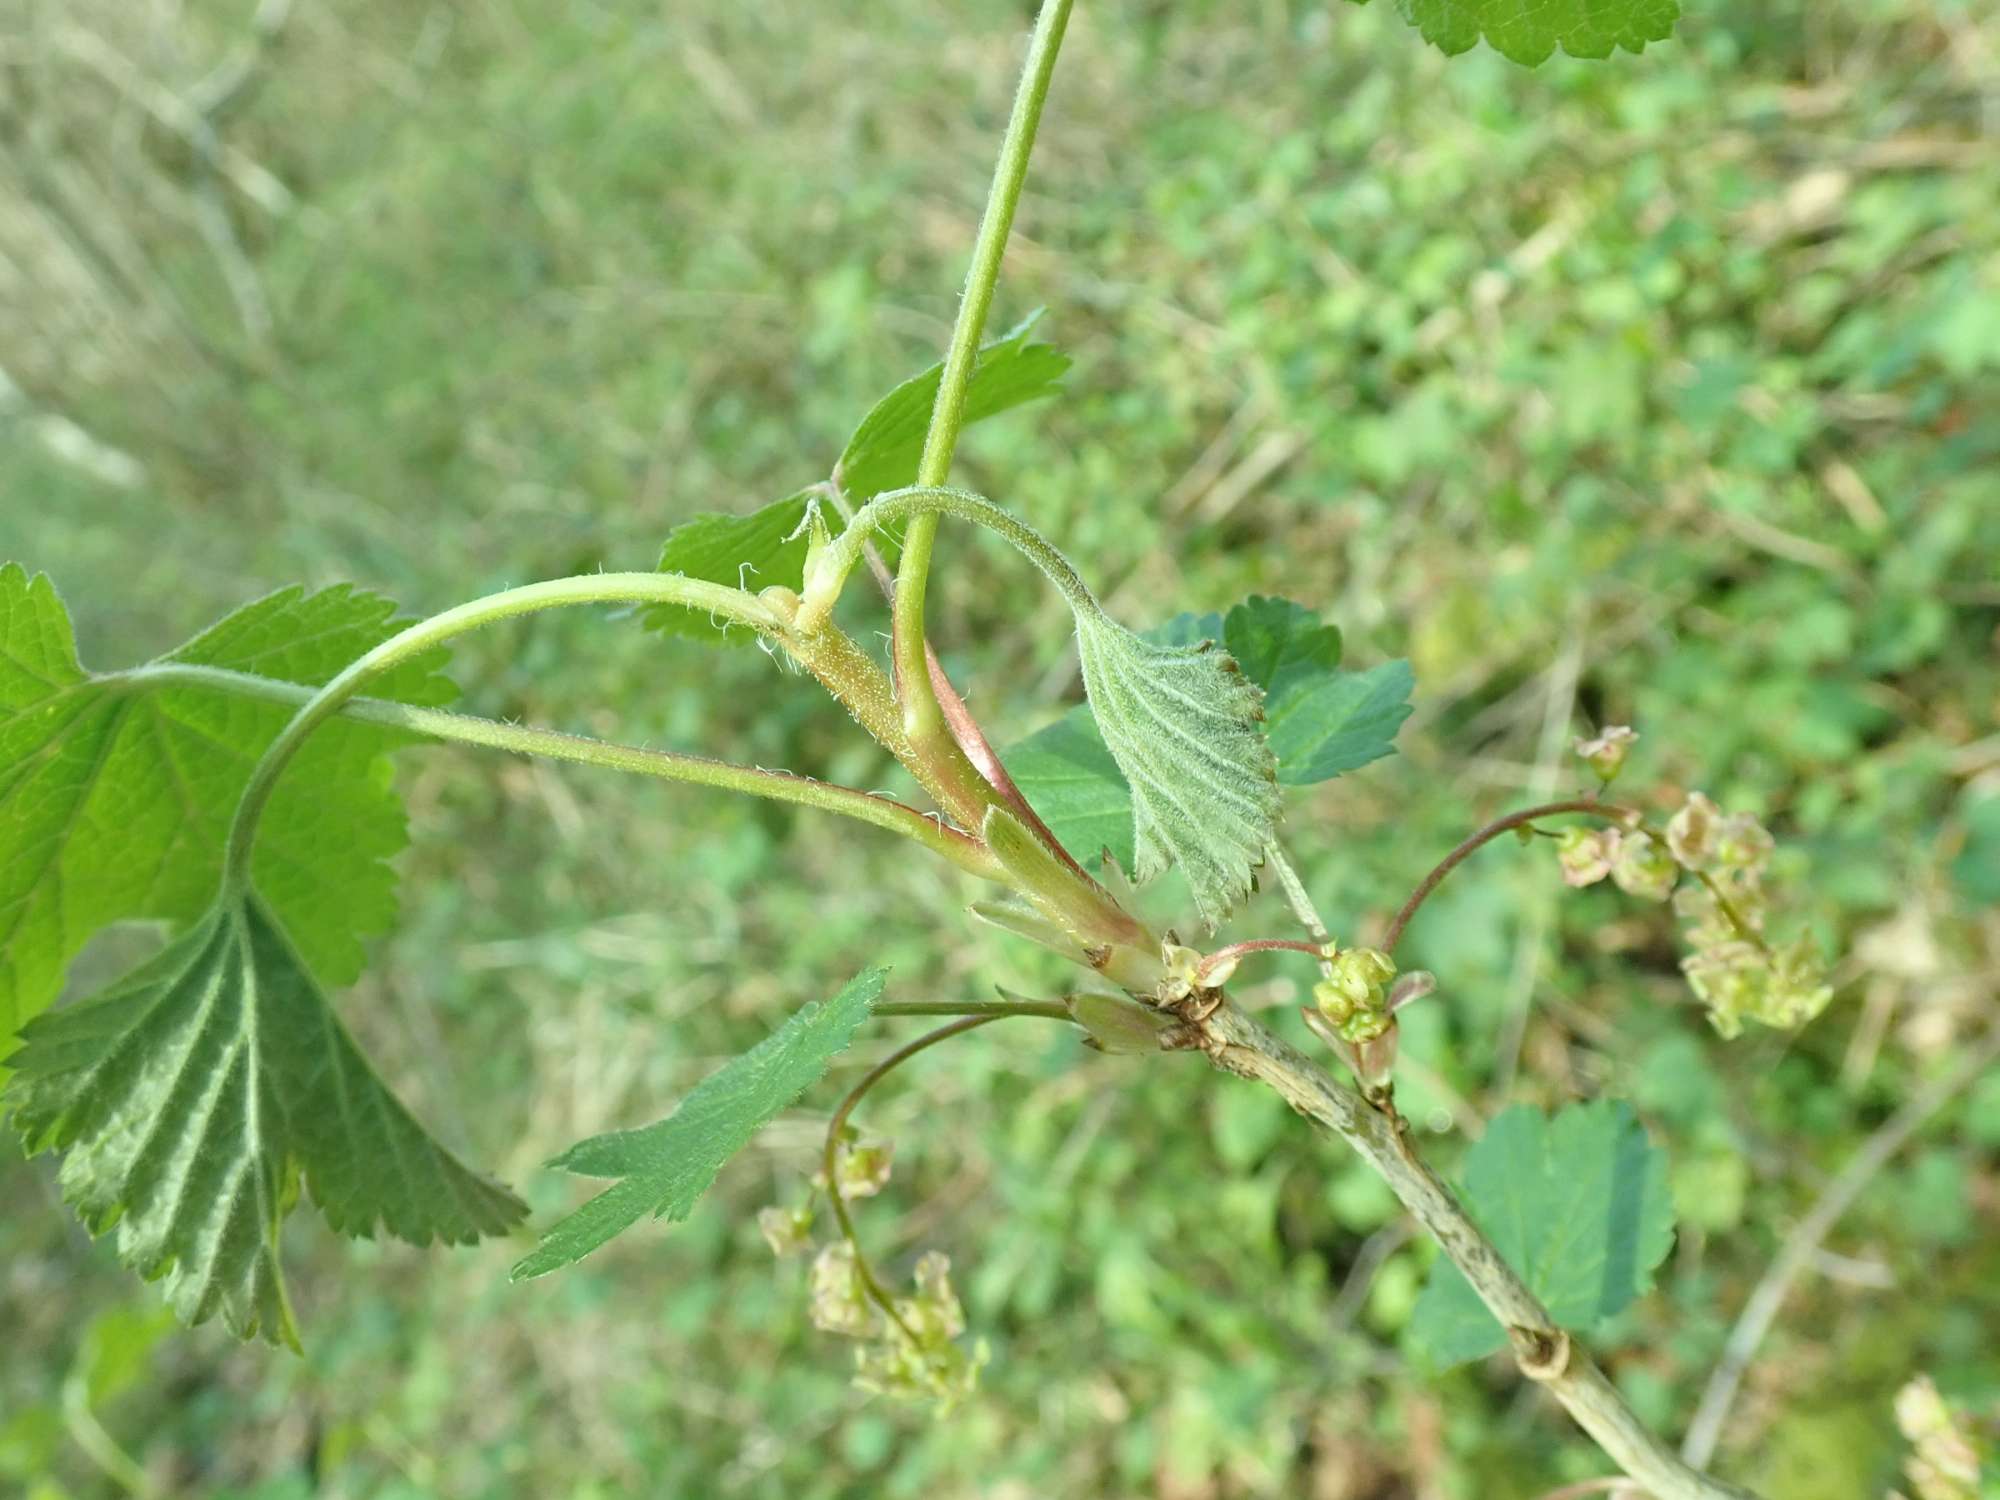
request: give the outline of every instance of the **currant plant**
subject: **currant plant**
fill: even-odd
[[[1113,618],[1062,551],[1002,504],[947,483],[964,426],[1057,393],[1070,362],[1027,322],[988,342],[985,323],[1071,4],[1042,4],[946,357],[875,404],[823,479],[748,515],[699,515],[668,536],[656,571],[584,575],[512,588],[413,622],[365,591],[290,589],[248,605],[152,663],[104,672],[84,667],[55,585],[15,563],[0,569],[0,1100],[29,1152],[60,1151],[63,1195],[191,1325],[215,1317],[238,1336],[299,1345],[279,1255],[280,1226],[305,1197],[340,1234],[458,1243],[517,1231],[523,1202],[453,1154],[384,1085],[330,1001],[395,917],[393,858],[408,838],[389,756],[423,742],[450,742],[607,767],[796,804],[896,834],[987,888],[970,913],[1075,965],[1067,992],[1042,998],[890,999],[883,969],[858,974],[706,1080],[658,1124],[580,1141],[551,1165],[610,1185],[541,1233],[513,1276],[554,1274],[647,1219],[684,1217],[736,1150],[815,1084],[863,1028],[911,1015],[948,1019],[888,1054],[832,1110],[819,1174],[759,1220],[777,1254],[810,1255],[809,1296],[817,1325],[855,1341],[857,1379],[870,1389],[951,1406],[972,1392],[987,1348],[969,1333],[942,1254],[925,1252],[899,1289],[869,1262],[847,1205],[888,1182],[892,1148],[855,1125],[858,1106],[883,1077],[934,1047],[1005,1018],[1061,1023],[1104,1053],[1205,1055],[1219,1069],[1269,1086],[1374,1166],[1445,1253],[1415,1312],[1415,1338],[1437,1367],[1508,1350],[1636,1483],[1659,1497],[1742,1494],[1683,1462],[1636,1418],[1579,1339],[1645,1291],[1674,1234],[1664,1155],[1626,1106],[1607,1099],[1501,1115],[1472,1150],[1456,1193],[1420,1159],[1394,1098],[1399,1013],[1437,988],[1435,975],[1399,970],[1394,951],[1415,910],[1461,862],[1502,835],[1551,842],[1550,878],[1672,903],[1686,925],[1688,982],[1720,1035],[1805,1023],[1830,999],[1817,952],[1787,927],[1766,875],[1772,840],[1754,820],[1692,794],[1664,824],[1610,793],[1636,735],[1612,725],[1576,747],[1593,789],[1496,820],[1445,855],[1366,945],[1329,931],[1279,846],[1284,795],[1391,755],[1414,688],[1407,663],[1347,667],[1340,631],[1297,603],[1267,597],[1132,628]],[[905,768],[930,806],[780,772],[453,712],[448,643],[489,622],[587,604],[639,606],[645,626],[726,647],[751,642],[809,675]],[[930,647],[925,605],[936,534],[945,520],[989,529],[1030,558],[1070,607],[1087,700],[1002,755],[995,751]],[[1398,0],[1409,21],[1449,53],[1483,40],[1520,62],[1639,49],[1672,30],[1673,1]],[[1331,1073],[1230,1002],[1231,977],[1273,950],[1312,954],[1322,974],[1302,1021],[1337,1063]],[[72,959],[105,927],[137,919],[165,925],[166,945],[117,983],[53,1010]],[[1213,939],[1263,877],[1283,891],[1296,934]],[[1178,868],[1193,906],[1184,927],[1160,930],[1137,915],[1130,886]],[[891,623],[886,663],[842,622],[868,607],[863,570],[879,585]]]

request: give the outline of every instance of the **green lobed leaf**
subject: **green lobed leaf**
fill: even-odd
[[[527,1212],[511,1192],[469,1170],[424,1131],[372,1070],[277,921],[255,896],[224,900],[154,958],[101,994],[29,1025],[4,1102],[29,1154],[62,1149],[61,1189],[94,1235],[114,1229],[119,1259],[148,1279],[163,1278],[166,1297],[182,1320],[195,1325],[219,1313],[232,1332],[298,1347],[279,1262],[278,1237],[301,1180],[336,1231],[371,1238],[379,1228],[410,1243],[466,1242],[503,1232]]]
[[[1004,757],[1006,768],[1044,822],[1071,854],[1085,864],[1095,863],[1100,852],[1108,850],[1123,871],[1132,871],[1134,862],[1131,790],[1102,739],[1088,706],[1078,704],[1059,719],[1013,746]]]
[[[1952,879],[1962,893],[1973,903],[2000,907],[2000,796],[1989,796],[1970,804],[1963,816],[1965,831],[1963,845],[1949,867]]]
[[[513,1267],[512,1280],[531,1279],[575,1263],[648,1216],[676,1221],[685,1218],[725,1164],[759,1129],[823,1075],[832,1057],[846,1047],[882,991],[886,970],[875,967],[855,977],[831,1001],[807,1004],[766,1040],[703,1080],[667,1119],[647,1127],[586,1138],[550,1164],[581,1175],[620,1180],[548,1229],[535,1250]]]
[[[857,507],[880,493],[913,485],[944,368],[940,362],[896,387],[876,403],[851,436],[835,472],[844,492]],[[1028,341],[1041,315],[1037,310],[1005,334],[983,346],[966,392],[963,420],[965,426],[1013,408],[1058,393],[1060,380],[1073,363],[1069,357],[1050,345]]]
[[[664,544],[658,570],[730,586],[757,589],[774,586],[802,589],[807,540],[803,525],[814,494],[809,488],[745,514],[699,513],[673,530]],[[835,472],[849,500],[858,507],[879,492],[912,485],[943,368],[940,363],[902,383],[875,404],[850,438]],[[1057,392],[1071,359],[1052,346],[1028,341],[1038,313],[983,347],[968,388],[964,421],[967,425]],[[729,631],[722,623],[681,607],[657,606],[644,613],[645,624],[667,634],[713,642],[751,639],[748,630]],[[824,507],[821,515],[833,534],[842,529],[839,515]],[[876,544],[893,560],[895,549],[891,538],[878,534]]]
[[[1673,1210],[1666,1153],[1652,1145],[1630,1108],[1622,1102],[1604,1100],[1568,1106],[1551,1119],[1531,1108],[1516,1105],[1495,1118],[1465,1160],[1463,1202],[1502,1256],[1544,1302],[1558,1326],[1583,1333],[1646,1291],[1673,1238]],[[1440,1258],[1413,1312],[1409,1335],[1428,1360],[1441,1369],[1505,1348],[1505,1333],[1454,1265]]]
[[[1252,595],[1232,609],[1210,634],[1210,638],[1220,638],[1247,676],[1265,690],[1272,703],[1292,690],[1338,669],[1342,656],[1342,636],[1337,627],[1322,624],[1315,613],[1289,600]],[[1217,617],[1201,617],[1204,623]]]
[[[1292,601],[1253,596],[1224,615],[1182,614],[1143,634],[1143,640],[1158,646],[1191,647],[1203,641],[1223,641],[1245,677],[1265,692],[1262,732],[1276,758],[1278,781],[1291,785],[1312,784],[1393,753],[1395,734],[1411,710],[1408,700],[1413,681],[1407,662],[1396,661],[1360,673],[1340,671],[1341,641],[1339,631]],[[1131,790],[1101,735],[1090,707],[1079,705],[1059,720],[1013,746],[1004,757],[1010,773],[1066,849],[1086,861],[1108,848],[1126,870],[1135,870],[1135,833]]]
[[[1324,781],[1392,754],[1397,731],[1412,711],[1413,674],[1407,661],[1394,660],[1363,672],[1337,672],[1311,677],[1294,677],[1289,688],[1273,694],[1267,709],[1265,731],[1277,756],[1279,780],[1289,785],[1306,785]]]
[[[1679,0],[1397,0],[1398,10],[1424,37],[1449,55],[1464,53],[1482,39],[1510,60],[1532,67],[1544,61],[1559,48],[1575,58],[1603,59],[1619,47],[1634,53],[1671,35],[1680,14]]]
[[[1184,872],[1201,919],[1212,929],[1251,886],[1251,875],[1274,836],[1279,804],[1275,759],[1260,729],[1262,694],[1229,657],[1211,644],[1168,646],[1149,641],[1093,610],[1076,611],[1079,658],[1091,712],[1133,795],[1133,876],[1142,881],[1175,864]]]
[[[779,585],[800,589],[808,540],[803,526],[813,492],[802,491],[743,515],[707,512],[693,516],[668,534],[657,571],[753,590]],[[708,641],[730,639],[728,624],[680,606],[660,605],[645,611],[644,624],[667,634]],[[739,626],[733,639],[748,640],[753,632]],[[829,525],[839,525],[838,515],[829,517]]]
[[[225,831],[252,766],[291,714],[290,708],[196,686],[153,686],[116,674],[92,675],[78,661],[69,618],[48,577],[0,565],[0,1057],[19,1027],[54,1000],[69,961],[92,934],[114,921],[139,919],[186,923],[202,915],[216,892]],[[322,981],[338,984],[359,975],[364,938],[386,930],[395,916],[395,876],[387,862],[408,840],[385,754],[399,739],[391,730],[339,720],[316,732],[276,791],[256,848],[257,889]],[[392,603],[342,585],[311,594],[292,587],[245,606],[160,660],[224,668],[317,686],[401,627]],[[448,702],[455,694],[437,651],[402,666],[372,686],[381,695],[428,706]]]

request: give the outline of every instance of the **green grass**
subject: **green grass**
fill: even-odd
[[[1122,3],[1084,7],[1065,48],[997,316],[1048,306],[1042,333],[1078,356],[1066,402],[1000,417],[969,436],[959,475],[1040,526],[1132,626],[1266,591],[1309,601],[1346,629],[1350,663],[1411,656],[1419,694],[1400,757],[1295,800],[1289,836],[1342,936],[1360,937],[1476,818],[1568,784],[1566,733],[1605,720],[1641,727],[1632,784],[1695,786],[1766,815],[1790,850],[1844,988],[1804,1036],[1715,1040],[1677,980],[1667,917],[1557,885],[1544,851],[1494,848],[1443,891],[1408,939],[1443,988],[1411,1013],[1400,1097],[1425,1126],[1603,1092],[1631,1099],[1672,1155],[1683,1232],[1660,1283],[1602,1344],[1644,1414],[1678,1431],[1750,1285],[1821,1186],[1917,1083],[1950,1063],[1993,1006],[2000,512],[2000,205],[1990,189],[1997,24],[1976,6],[1703,7],[1673,42],[1606,64],[1436,57],[1382,7]],[[646,566],[677,519],[776,498],[821,475],[870,401],[941,351],[1017,59],[1018,8],[928,4],[621,7],[498,0],[454,9],[303,6],[226,135],[297,195],[287,215],[228,199],[276,329],[260,348],[190,213],[187,149],[68,53],[12,103],[0,220],[0,366],[25,395],[0,446],[0,553],[56,576],[95,665],[137,661],[272,586],[353,579],[425,612],[491,588],[596,566]],[[771,1262],[749,1219],[808,1174],[820,1093],[767,1132],[684,1226],[629,1237],[560,1277],[508,1287],[519,1245],[432,1255],[339,1242],[303,1215],[291,1238],[304,1360],[157,1326],[152,1302],[58,1207],[49,1163],[0,1162],[0,1490],[83,1497],[119,1493],[63,1415],[66,1376],[162,1493],[243,1496],[1454,1496],[1526,1500],[1604,1464],[1500,1368],[1421,1377],[1397,1346],[1428,1255],[1398,1248],[1340,1328],[1329,1314],[1365,1239],[1395,1217],[1373,1180],[1273,1102],[1178,1058],[1140,1068],[1021,1021],[925,1057],[863,1112],[898,1144],[898,1178],[862,1222],[893,1268],[942,1247],[996,1356],[981,1397],[940,1426],[849,1391],[846,1347],[808,1328],[799,1270]],[[340,1008],[442,1131],[524,1188],[544,1224],[580,1195],[540,1163],[584,1134],[659,1118],[705,1071],[874,960],[903,999],[1053,984],[1034,955],[957,915],[970,892],[872,834],[671,789],[436,750],[404,756],[415,826],[402,927]],[[1785,1500],[1895,1483],[1892,1392],[1918,1368],[1975,1403],[2000,1395],[1994,1189],[2000,1098],[1988,1087],[1952,1108],[1842,1222],[1830,1248],[1886,1267],[1892,1288],[1805,1277],[1753,1373],[1722,1464]],[[891,769],[839,713],[760,653],[664,640],[627,621],[556,615],[490,632],[456,655],[474,709],[879,785]],[[945,532],[933,594],[940,648],[1002,744],[1078,696],[1063,607],[1020,562],[962,529]],[[30,0],[37,49],[69,18],[179,88],[227,53],[244,7],[196,4],[171,43],[123,6]],[[1246,992],[1288,1014],[1306,973],[1281,961]],[[94,466],[50,438],[56,415],[102,444]],[[1281,925],[1266,895],[1237,928]]]

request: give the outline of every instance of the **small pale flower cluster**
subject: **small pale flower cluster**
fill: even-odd
[[[1929,1375],[1920,1375],[1901,1388],[1894,1403],[1898,1427],[1912,1446],[1903,1468],[1919,1500],[1979,1500],[1982,1472],[1999,1456],[1979,1442],[1974,1425],[1963,1412],[1955,1412],[1945,1401]]]
[[[970,1394],[989,1355],[983,1340],[967,1351],[956,1342],[966,1329],[962,1307],[949,1282],[947,1257],[933,1250],[920,1257],[914,1270],[914,1294],[893,1299],[897,1317],[890,1318],[872,1294],[851,1241],[842,1238],[819,1249],[807,1274],[810,1319],[821,1330],[857,1340],[856,1382],[869,1391],[936,1404],[942,1414]],[[889,1179],[891,1148],[887,1143],[862,1145],[846,1140],[835,1156],[835,1177],[843,1197],[865,1197],[879,1192]],[[810,1205],[793,1208],[770,1206],[758,1213],[758,1228],[775,1255],[784,1258],[809,1250],[816,1216]],[[817,1188],[825,1188],[823,1177],[814,1179]]]
[[[853,1245],[843,1238],[821,1248],[814,1260],[809,1273],[808,1290],[810,1316],[815,1326],[823,1331],[859,1339],[873,1338],[883,1318],[879,1308],[871,1301],[857,1265]]]
[[[809,1276],[810,1313],[815,1327],[856,1340],[856,1383],[864,1389],[902,1399],[934,1403],[942,1415],[975,1391],[979,1374],[990,1355],[983,1339],[967,1351],[957,1341],[966,1329],[962,1307],[950,1283],[948,1258],[936,1251],[924,1253],[915,1265],[913,1295],[894,1298],[896,1317],[891,1319],[869,1294],[851,1244],[843,1239],[820,1250]]]
[[[1774,1028],[1796,1028],[1818,1015],[1833,996],[1815,945],[1803,934],[1788,942],[1774,943],[1764,936],[1770,900],[1762,879],[1775,842],[1754,817],[1741,813],[1724,815],[1711,800],[1697,791],[1667,825],[1667,841],[1676,861],[1702,878],[1681,888],[1674,901],[1693,951],[1681,962],[1692,988],[1709,1008],[1712,1022],[1725,1037],[1738,1035],[1746,1018]]]
[[[1817,1016],[1833,994],[1814,946],[1807,937],[1774,944],[1763,933],[1770,904],[1763,877],[1774,843],[1769,833],[1748,813],[1725,814],[1708,796],[1692,793],[1660,834],[1641,828],[1567,829],[1558,840],[1558,860],[1565,882],[1581,888],[1609,878],[1628,894],[1655,901],[1672,899],[1691,949],[1680,965],[1716,1028],[1725,1038],[1739,1035],[1746,1018],[1771,1027],[1794,1028]]]
[[[1341,949],[1330,943],[1325,952],[1330,974],[1313,988],[1316,1006],[1341,1039],[1356,1046],[1382,1037],[1391,1025],[1388,985],[1398,972],[1390,956],[1373,948]]]
[[[1655,901],[1665,900],[1672,893],[1681,871],[1671,851],[1651,834],[1640,830],[1568,828],[1559,838],[1557,854],[1565,883],[1579,888],[1609,878],[1628,894]]]
[[[985,1340],[976,1340],[969,1351],[957,1342],[966,1329],[963,1310],[948,1280],[949,1260],[936,1250],[921,1255],[914,1269],[915,1296],[895,1299],[902,1328],[890,1323],[884,1335],[856,1350],[856,1381],[862,1388],[901,1399],[934,1403],[942,1415],[973,1393],[991,1352]]]

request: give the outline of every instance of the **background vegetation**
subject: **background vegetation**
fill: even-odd
[[[1409,1017],[1402,1094],[1445,1162],[1501,1101],[1624,1095],[1672,1150],[1682,1233],[1661,1285],[1604,1345],[1644,1414],[1678,1431],[1754,1279],[1819,1192],[1902,1099],[1993,1025],[2000,943],[2000,15],[1958,0],[1701,3],[1675,42],[1608,64],[1438,58],[1381,5],[1105,0],[1073,26],[1002,293],[1001,321],[1046,303],[1045,334],[1078,355],[1069,398],[973,433],[962,473],[1061,541],[1132,625],[1265,590],[1316,604],[1348,630],[1350,663],[1411,656],[1420,692],[1399,759],[1319,789],[1290,825],[1316,897],[1357,938],[1476,817],[1572,784],[1567,735],[1603,720],[1641,726],[1635,785],[1697,786],[1766,815],[1808,879],[1844,988],[1806,1034],[1717,1041],[1675,975],[1669,915],[1560,889],[1547,851],[1494,849],[1424,911],[1408,948],[1444,985]],[[968,1],[300,3],[243,88],[204,117],[253,32],[250,0],[24,0],[0,20],[0,552],[56,576],[97,665],[137,661],[278,584],[356,579],[421,612],[532,577],[651,561],[666,530],[697,509],[744,509],[819,476],[871,399],[941,350],[1027,10]],[[901,1153],[863,1228],[891,1257],[947,1249],[996,1356],[982,1395],[942,1426],[861,1398],[750,1219],[807,1173],[821,1096],[766,1134],[685,1227],[626,1239],[560,1278],[508,1288],[509,1245],[443,1255],[340,1242],[302,1218],[288,1247],[309,1348],[302,1360],[177,1330],[57,1203],[50,1162],[0,1161],[0,1489],[45,1499],[119,1494],[120,1447],[159,1493],[228,1496],[788,1496],[1530,1497],[1603,1464],[1500,1365],[1429,1378],[1397,1343],[1427,1262],[1375,1180],[1260,1094],[1184,1060],[1095,1059],[1053,1028],[1007,1024],[924,1059],[866,1111]],[[661,787],[435,749],[404,757],[416,818],[402,929],[342,1008],[439,1128],[556,1212],[577,1190],[538,1164],[584,1133],[655,1118],[703,1072],[875,957],[902,998],[1051,983],[1034,956],[955,915],[968,892],[871,834]],[[2000,1402],[2000,1077],[1958,1098],[1841,1222],[1752,1368],[1721,1463],[1781,1500],[1882,1493],[1901,1461],[1890,1397],[1917,1370],[1974,1407]],[[770,661],[563,613],[488,633],[457,655],[473,708],[879,784],[889,769],[840,716]],[[934,591],[941,643],[1004,744],[1078,696],[1062,607],[1016,559],[958,532]],[[1276,964],[1246,994],[1288,1016],[1306,972]]]

